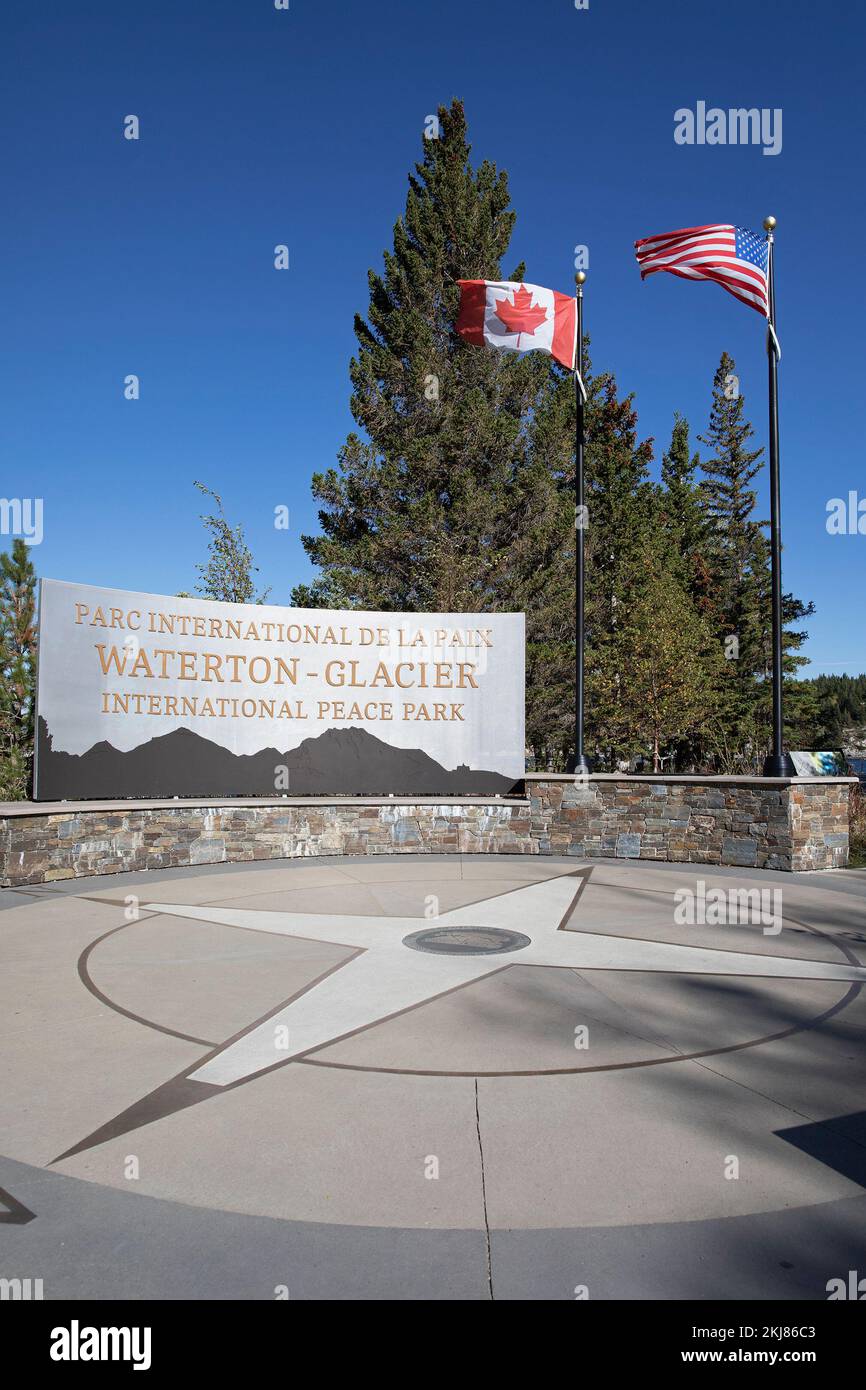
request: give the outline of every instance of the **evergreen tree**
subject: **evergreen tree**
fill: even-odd
[[[322,572],[312,585],[297,586],[291,599],[298,605],[446,611],[485,609],[508,567],[516,531],[508,500],[515,473],[526,459],[528,422],[551,377],[550,359],[537,355],[517,356],[482,351],[459,338],[454,331],[461,278],[500,279],[514,221],[505,173],[486,161],[473,170],[462,103],[438,111],[439,138],[424,139],[423,159],[410,177],[405,213],[394,226],[393,250],[384,254],[384,273],[369,272],[370,301],[367,318],[355,317],[358,351],[350,366],[352,414],[365,437],[351,432],[340,454],[339,467],[313,476],[313,492],[320,504],[321,535],[303,537],[304,549]],[[516,266],[506,278],[523,279],[523,266]]]
[[[763,538],[762,524],[753,518],[757,495],[751,484],[760,471],[763,448],[751,450],[746,447],[755,431],[744,415],[744,399],[739,391],[734,360],[724,352],[714,377],[710,417],[707,433],[698,437],[711,453],[702,460],[702,498],[708,523],[707,553],[713,573],[717,612],[731,631],[739,633],[750,608],[754,607],[755,549]]]
[[[729,747],[737,749],[734,761],[758,767],[769,745],[771,730],[772,621],[770,552],[764,522],[755,519],[756,491],[751,485],[760,471],[763,449],[748,449],[754,430],[745,415],[733,359],[724,352],[714,378],[709,428],[701,441],[711,452],[702,462],[701,492],[708,520],[705,554],[710,576],[714,625],[726,644],[727,676],[722,694],[729,724]],[[789,624],[801,621],[815,610],[789,594],[783,596],[785,672],[792,673],[806,660],[796,654],[806,637],[805,631],[790,629]]]
[[[841,731],[829,743],[823,728],[823,715],[820,696],[812,681],[786,680],[784,687],[784,737],[789,748],[796,749],[840,748],[843,741]]]
[[[661,497],[662,523],[670,532],[672,546],[680,555],[682,576],[702,610],[706,609],[711,585],[704,553],[708,529],[707,518],[697,474],[700,463],[699,452],[691,452],[689,422],[677,412],[674,418],[670,447],[662,456],[661,467],[662,492]]]
[[[812,747],[837,748],[847,743],[866,752],[866,673],[854,677],[843,675],[822,675],[809,680],[793,682],[793,689],[809,694],[817,703],[817,714],[808,739],[798,745],[804,748]]]
[[[28,548],[23,539],[15,538],[11,553],[0,554],[0,799],[21,799],[27,795],[31,784],[35,715],[36,645],[35,571]]]
[[[688,422],[679,412],[675,412],[670,446],[662,456],[661,469],[662,483],[668,495],[669,509],[674,520],[684,525],[687,505],[692,499],[696,483],[696,472],[700,462],[699,453],[691,453],[689,441],[690,431]]]

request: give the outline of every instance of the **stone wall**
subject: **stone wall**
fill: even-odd
[[[566,776],[527,774],[526,797],[442,803],[431,798],[208,802],[9,804],[0,807],[0,886],[25,886],[90,875],[189,865],[336,854],[363,855],[406,853],[500,853],[568,855],[577,858],[636,858],[775,869],[819,869],[845,866],[848,852],[848,795],[856,779],[713,779],[594,776],[583,785]]]
[[[528,801],[447,803],[386,801],[240,804],[173,803],[121,808],[94,803],[69,810],[54,804],[29,814],[7,814],[0,822],[0,886],[29,885],[82,876],[178,866],[324,855],[367,855],[405,853],[537,852],[531,843]]]
[[[856,779],[781,779],[667,778],[596,776],[581,784],[571,778],[527,775],[527,789],[531,791],[532,835],[539,840],[539,852],[587,857],[635,858],[786,870],[806,870],[845,867],[848,857],[848,799]]]

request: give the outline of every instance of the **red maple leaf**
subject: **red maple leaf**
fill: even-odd
[[[532,295],[523,285],[516,290],[513,301],[507,298],[496,302],[495,315],[505,326],[509,332],[520,334],[525,333],[533,335],[537,327],[546,321],[548,316],[545,308],[532,304]]]

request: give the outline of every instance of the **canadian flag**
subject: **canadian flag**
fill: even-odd
[[[545,351],[570,370],[574,370],[576,350],[576,302],[574,298],[539,286],[512,282],[492,282],[477,280],[460,280],[461,298],[456,330],[466,341],[481,346],[486,345],[508,351],[522,352],[533,349]]]

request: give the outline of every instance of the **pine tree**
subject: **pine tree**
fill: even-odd
[[[698,438],[710,451],[710,456],[702,459],[702,496],[709,527],[707,549],[715,583],[717,609],[732,631],[739,632],[751,599],[755,547],[762,534],[762,524],[752,518],[758,496],[751,485],[760,470],[763,448],[750,450],[746,447],[755,431],[744,415],[744,399],[739,390],[734,360],[724,352],[714,377],[711,409],[708,430]]]
[[[701,601],[708,590],[708,578],[702,552],[707,538],[707,520],[697,479],[700,457],[698,452],[692,453],[690,446],[690,430],[688,421],[677,412],[674,418],[670,447],[662,456],[661,467],[662,493],[661,498],[663,524],[672,532],[672,543],[681,556],[683,576],[694,595]]]
[[[439,137],[423,140],[423,159],[410,177],[405,213],[394,226],[393,250],[385,253],[383,273],[369,272],[370,301],[367,318],[355,317],[358,351],[350,366],[353,416],[364,436],[351,432],[340,454],[339,467],[313,476],[313,492],[320,504],[321,535],[303,537],[305,550],[322,572],[312,584],[297,586],[291,599],[298,605],[444,611],[482,611],[508,568],[516,530],[509,503],[514,476],[526,459],[528,422],[551,377],[550,360],[539,355],[516,356],[482,351],[459,338],[454,331],[461,278],[499,279],[515,219],[505,173],[486,161],[473,170],[462,103],[438,111]],[[524,267],[518,265],[507,278],[522,280]]]
[[[700,441],[710,449],[710,457],[702,459],[701,493],[708,520],[705,556],[711,579],[712,606],[715,625],[726,646],[728,660],[722,698],[727,713],[729,742],[734,762],[758,767],[771,740],[772,616],[770,554],[765,522],[755,520],[756,492],[751,485],[760,470],[763,450],[746,447],[755,432],[745,416],[733,359],[724,352],[714,378],[709,428]],[[796,654],[806,638],[806,632],[789,628],[814,612],[814,606],[785,593],[783,600],[785,671],[792,675],[806,660]]]
[[[35,571],[28,548],[23,539],[15,538],[11,553],[0,554],[0,799],[20,799],[27,796],[31,781],[35,715],[36,642]]]

